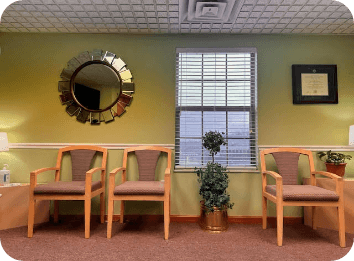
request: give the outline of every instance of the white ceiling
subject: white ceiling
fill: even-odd
[[[348,8],[340,2],[329,0],[236,0],[235,4],[229,19],[209,20],[188,19],[188,7],[199,2],[213,2],[216,7],[233,0],[95,0],[24,0],[11,4],[2,15],[0,26],[0,32],[29,32],[44,33],[48,32],[67,33],[144,33],[153,34],[170,33],[174,34],[181,33],[257,33],[316,34],[331,34],[354,35],[354,28],[353,17]],[[205,3],[198,3],[199,7]],[[197,13],[202,14],[200,8]]]

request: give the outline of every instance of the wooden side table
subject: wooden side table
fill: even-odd
[[[344,179],[344,211],[346,232],[354,234],[354,180],[350,179],[348,180]],[[337,208],[333,207],[316,207],[316,219],[315,221],[318,227],[330,229],[334,230],[338,230],[338,213]],[[335,191],[335,181],[328,178],[316,178],[316,186]],[[304,224],[308,226],[312,226],[312,207],[304,207]],[[303,178],[304,185],[310,185],[310,179],[308,178]]]
[[[29,194],[29,185],[24,185],[20,186],[16,186],[8,187],[0,186],[0,194],[3,194],[0,198],[0,230],[2,230],[16,227],[27,226],[28,218]],[[49,221],[49,201],[39,201],[36,203],[35,214],[35,224],[47,222]]]

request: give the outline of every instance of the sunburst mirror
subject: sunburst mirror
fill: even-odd
[[[108,122],[113,121],[116,116],[120,117],[126,111],[125,108],[130,105],[135,87],[132,81],[132,75],[123,60],[111,52],[99,50],[94,50],[91,52],[86,51],[71,59],[63,70],[60,76],[62,80],[58,84],[58,89],[61,93],[60,98],[62,105],[66,105],[66,112],[71,116],[76,116],[77,120],[84,123],[88,121],[92,124],[100,124],[101,121]]]

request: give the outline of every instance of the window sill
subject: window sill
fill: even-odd
[[[256,168],[250,168],[252,167],[246,168],[248,167],[240,168],[235,168],[229,167],[228,169],[227,167],[227,172],[230,173],[260,173],[260,170]],[[193,173],[195,170],[195,168],[188,168],[176,167],[173,172],[176,173]]]

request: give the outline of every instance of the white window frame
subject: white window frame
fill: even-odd
[[[176,119],[175,142],[175,172],[194,172],[194,166],[179,166],[180,134],[179,130],[180,120],[180,111],[201,111],[202,113],[206,111],[226,111],[226,113],[230,111],[249,111],[253,116],[251,120],[252,127],[250,127],[250,144],[251,156],[250,158],[251,164],[247,166],[227,166],[227,169],[232,172],[258,172],[258,134],[257,119],[258,115],[257,110],[257,48],[176,48]],[[251,76],[251,86],[250,90],[251,94],[251,106],[180,106],[179,97],[179,85],[180,81],[179,68],[180,64],[179,57],[179,53],[251,53],[253,59],[250,65],[255,67],[251,69],[253,74]],[[202,137],[196,137],[201,140]],[[247,109],[244,107],[250,107]],[[203,136],[206,133],[202,133]]]

